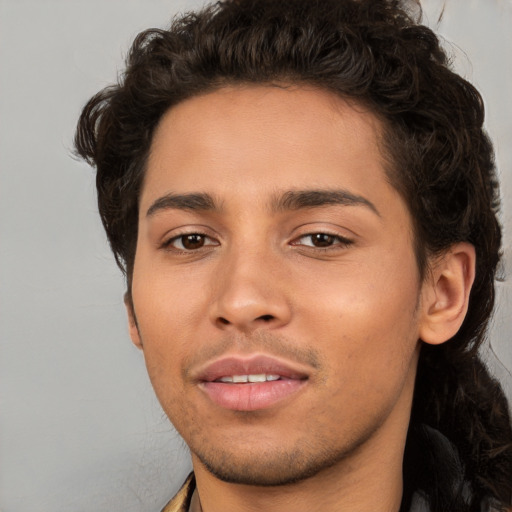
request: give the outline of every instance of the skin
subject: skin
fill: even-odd
[[[166,113],[155,132],[140,200],[139,231],[132,285],[133,306],[128,304],[131,338],[143,350],[148,372],[161,405],[190,448],[203,512],[246,510],[398,510],[402,493],[401,465],[412,400],[420,342],[442,343],[456,332],[464,316],[473,275],[474,253],[470,245],[459,244],[437,261],[427,279],[421,282],[414,253],[411,217],[402,198],[388,181],[378,143],[382,126],[372,113],[323,91],[301,87],[247,86],[226,88],[185,101]],[[202,367],[225,356],[245,356],[266,354],[302,368],[307,377],[302,388],[271,407],[254,411],[229,410],[214,404],[196,379]],[[287,193],[311,191],[340,191],[353,200],[311,206],[282,204]],[[178,203],[166,200],[170,195],[208,194],[212,204]]]

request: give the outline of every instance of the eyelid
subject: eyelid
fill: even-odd
[[[345,248],[353,244],[354,240],[328,229],[317,228],[319,229],[313,229],[294,237],[290,244],[290,245],[318,251],[332,251]],[[331,245],[323,247],[318,247],[312,244],[301,244],[300,240],[308,237],[312,237],[319,234],[334,238],[336,241]]]
[[[180,253],[188,254],[201,251],[203,249],[217,246],[221,244],[216,238],[205,232],[206,230],[199,228],[190,227],[192,228],[186,228],[175,230],[173,230],[172,234],[165,237],[160,245],[160,248],[169,251],[182,252]],[[187,236],[191,236],[192,235],[197,235],[205,238],[207,240],[215,242],[213,243],[208,243],[197,249],[190,249],[175,247],[172,245],[175,241]]]

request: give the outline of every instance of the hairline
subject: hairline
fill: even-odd
[[[351,107],[362,107],[376,119],[379,129],[375,130],[377,148],[382,159],[382,164],[387,182],[400,196],[404,202],[411,218],[412,230],[411,237],[421,283],[429,270],[427,249],[420,237],[418,225],[418,221],[413,214],[404,186],[404,169],[398,169],[398,164],[392,150],[393,144],[396,140],[396,130],[389,119],[381,113],[370,99],[342,93],[327,85],[311,80],[295,77],[286,78],[269,81],[243,80],[236,80],[222,77],[213,80],[201,89],[185,96],[163,109],[159,118],[151,129],[151,134],[148,145],[141,157],[137,167],[137,172],[140,176],[135,204],[137,220],[132,228],[134,232],[130,246],[130,253],[126,259],[127,295],[131,301],[131,286],[136,255],[138,236],[138,223],[140,219],[141,207],[140,202],[147,172],[155,135],[164,117],[177,106],[189,100],[206,96],[217,91],[242,87],[276,87],[280,89],[297,88],[306,90],[310,88],[329,93],[335,98],[343,100]]]

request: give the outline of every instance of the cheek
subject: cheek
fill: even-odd
[[[303,309],[302,313],[311,321],[319,315],[331,317],[331,321],[340,322],[347,327],[357,322],[362,329],[370,329],[372,325],[385,327],[397,323],[407,323],[415,316],[420,290],[418,273],[415,262],[409,253],[402,259],[396,257],[388,258],[378,255],[357,261],[345,261],[331,265],[320,265],[312,269],[305,269],[302,276],[296,280],[296,288],[295,293],[297,305]]]
[[[418,343],[415,308],[416,294],[412,292],[407,301],[395,290],[370,284],[366,287],[351,290],[343,297],[335,293],[330,300],[311,310],[311,316],[317,319],[317,331],[310,334],[310,339],[323,354],[326,365],[325,379],[323,384],[326,400],[314,405],[312,413],[316,415],[321,423],[336,428],[346,420],[356,429],[363,428],[367,418],[384,418],[400,399],[405,389],[413,389]]]
[[[133,275],[132,292],[135,312],[145,360],[149,376],[158,395],[158,389],[166,380],[172,389],[179,385],[180,378],[179,363],[186,349],[186,345],[180,335],[185,330],[186,319],[183,314],[184,310],[183,305],[184,301],[178,288],[167,280],[161,278],[155,279],[155,275],[162,275],[157,272],[146,273],[140,272]]]
[[[196,272],[171,270],[166,262],[148,258],[142,254],[135,266],[132,288],[133,299],[138,322],[144,335],[157,343],[171,337],[176,339],[176,332],[184,333],[184,329],[193,328],[201,302],[206,300],[203,271],[199,276]]]
[[[311,339],[320,341],[324,351],[330,354],[328,364],[336,371],[343,371],[343,375],[360,375],[363,380],[376,379],[387,373],[400,373],[406,370],[407,364],[416,348],[418,337],[417,307],[420,288],[418,274],[414,259],[409,255],[401,264],[381,258],[378,265],[366,263],[331,269],[323,275],[318,269],[313,278],[303,282],[304,286],[297,303],[302,303],[300,318],[300,330],[309,333]]]

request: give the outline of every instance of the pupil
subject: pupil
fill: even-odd
[[[202,235],[196,234],[190,234],[192,235],[187,235],[182,238],[182,242],[183,246],[187,249],[196,249],[202,247],[204,244],[204,238]]]
[[[332,245],[334,241],[334,236],[326,234],[320,233],[313,235],[313,244],[318,247],[324,247]]]

